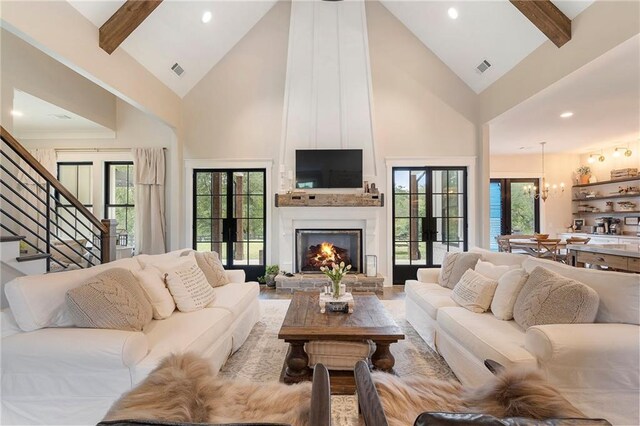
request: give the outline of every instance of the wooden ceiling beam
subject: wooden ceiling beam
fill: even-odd
[[[562,47],[567,42],[571,39],[571,20],[549,0],[509,0],[513,5],[542,32],[558,47]]]
[[[99,28],[99,46],[110,55],[160,4],[163,0],[128,0]]]

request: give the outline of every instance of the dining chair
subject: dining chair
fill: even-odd
[[[562,239],[546,239],[542,240],[537,240],[537,258],[545,258],[557,261],[559,253],[558,246]]]
[[[564,251],[564,253],[559,253],[556,260],[569,265],[574,263],[570,260],[572,256],[567,247]],[[571,237],[566,240],[567,245],[574,244],[587,244],[592,239],[589,237]]]

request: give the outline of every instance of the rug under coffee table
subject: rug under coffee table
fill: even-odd
[[[373,369],[389,372],[393,371],[395,360],[390,350],[390,345],[405,337],[401,329],[386,310],[375,294],[354,294],[355,311],[351,314],[332,312],[321,313],[318,301],[319,293],[301,291],[294,294],[277,338],[290,344],[281,375],[281,381],[290,384],[312,379],[312,371],[308,366],[309,359],[304,347],[305,343],[312,341],[327,341],[360,342],[371,340],[377,347],[370,360]],[[332,394],[351,394],[356,390],[352,371],[330,371]]]

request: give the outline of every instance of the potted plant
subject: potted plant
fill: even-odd
[[[591,177],[591,170],[589,166],[582,166],[577,169],[577,170],[579,182],[581,184],[588,184]]]
[[[268,265],[265,270],[265,274],[264,279],[265,282],[268,287],[272,288],[276,286],[275,279],[275,278],[279,273],[279,266],[277,265]]]
[[[351,265],[345,265],[344,261],[339,264],[339,265],[335,262],[331,268],[323,266],[320,269],[322,273],[329,277],[332,282],[332,291],[334,299],[339,299],[341,295],[340,292],[340,287],[342,278],[347,274],[351,268]]]

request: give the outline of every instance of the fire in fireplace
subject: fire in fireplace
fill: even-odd
[[[352,272],[357,273],[361,271],[362,255],[361,256],[362,238],[362,231],[359,229],[339,229],[335,230],[317,229],[296,229],[296,272],[312,273],[319,272],[322,266],[332,267],[334,263],[343,263],[352,265]]]

